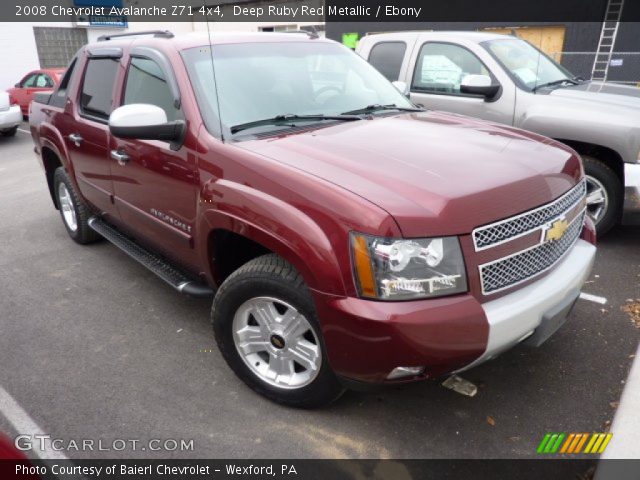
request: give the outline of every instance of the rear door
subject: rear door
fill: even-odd
[[[400,80],[404,81],[411,57],[416,41],[416,33],[398,33],[391,35],[371,35],[366,37],[361,41],[361,45],[358,49],[358,53],[386,77],[391,82]]]
[[[85,62],[75,66],[84,72],[76,96],[69,107],[65,111],[65,118],[61,121],[60,130],[64,137],[79,188],[84,198],[99,211],[110,216],[117,216],[113,200],[113,184],[111,176],[111,162],[109,154],[109,136],[108,119],[113,107],[113,98],[122,52],[119,48],[104,48],[87,51]]]
[[[450,41],[431,39],[422,39],[416,47],[411,63],[412,67],[408,72],[407,79],[410,86],[411,100],[429,109],[446,111],[476,117],[507,124],[513,124],[515,100],[515,86],[495,64],[486,52],[481,51],[479,46],[470,44],[466,45]],[[479,95],[462,93],[460,87],[461,82],[468,75],[485,75],[490,77],[492,82],[501,84],[501,91],[495,99],[488,100]]]
[[[130,233],[175,261],[180,261],[185,267],[193,269],[198,263],[193,246],[193,241],[198,193],[198,179],[194,144],[197,140],[188,134],[185,143],[178,148],[165,141],[111,138],[111,151],[116,159],[125,156],[125,161],[112,160],[115,200],[123,226],[130,229]],[[145,47],[132,48],[121,98],[121,105],[136,104],[152,104],[165,110],[168,121],[186,119],[180,105],[180,93],[171,64],[161,51]]]

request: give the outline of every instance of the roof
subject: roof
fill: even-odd
[[[490,40],[502,39],[511,36],[490,32],[466,31],[398,31],[394,32],[373,34],[375,37],[394,36],[398,34],[428,34],[430,37],[446,39],[452,39],[465,40],[477,43]]]
[[[208,31],[182,34],[178,34],[172,38],[156,38],[151,35],[130,36],[92,43],[88,47],[122,47],[150,45],[169,45],[177,50],[182,50],[202,46],[209,45],[211,39],[211,44],[260,43],[299,42],[303,41],[316,42],[334,42],[323,38],[311,38],[306,32],[291,32],[287,33],[269,32],[211,32],[210,37]]]

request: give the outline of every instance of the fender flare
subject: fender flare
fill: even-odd
[[[196,241],[200,248],[200,256],[203,265],[211,266],[211,253],[209,249],[209,237],[214,230],[227,230],[250,239],[282,257],[294,266],[301,274],[310,289],[341,295],[345,295],[344,268],[335,247],[325,232],[309,215],[293,206],[275,197],[246,185],[220,179],[205,186],[200,202],[198,217],[198,237]],[[216,276],[212,266],[207,274],[214,285]],[[350,270],[350,261],[347,254],[346,268]],[[348,252],[347,244],[344,251]]]

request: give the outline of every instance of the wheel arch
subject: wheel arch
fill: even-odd
[[[617,152],[611,148],[593,143],[557,138],[554,140],[556,140],[565,144],[572,148],[581,155],[587,155],[595,158],[601,161],[611,168],[618,177],[624,186],[624,162],[622,156]]]
[[[54,191],[54,174],[57,168],[62,167],[63,164],[58,154],[51,147],[44,146],[41,151],[42,159],[49,191],[53,204],[56,209],[59,209],[57,198]]]

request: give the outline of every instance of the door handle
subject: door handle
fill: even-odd
[[[83,138],[78,134],[75,133],[68,135],[68,138],[78,147],[80,146],[83,141]]]
[[[111,158],[117,161],[119,165],[123,166],[127,164],[130,160],[130,158],[127,154],[120,150],[112,150],[110,153]]]

